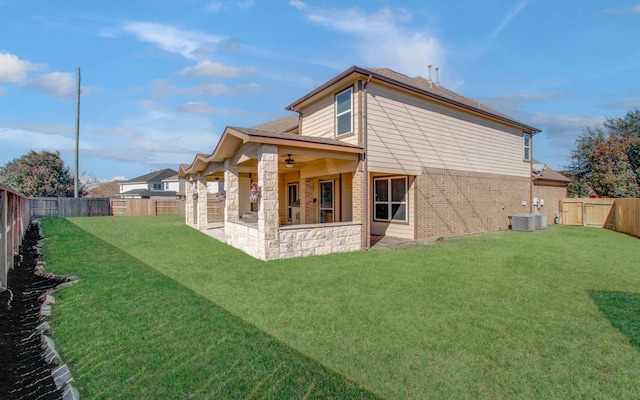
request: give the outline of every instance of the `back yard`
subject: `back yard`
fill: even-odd
[[[48,272],[82,277],[84,281],[57,294],[52,321],[53,337],[64,361],[70,366],[82,398],[397,398],[640,398],[640,241],[608,230],[554,226],[545,231],[494,233],[409,247],[268,262],[258,261],[184,225],[181,217],[98,217],[42,221]]]

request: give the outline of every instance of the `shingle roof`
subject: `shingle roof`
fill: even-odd
[[[478,102],[458,94],[447,89],[434,82],[420,76],[410,77],[387,68],[368,68],[367,70],[374,72],[380,75],[419,89],[454,101],[486,112],[506,119],[510,119],[512,118]]]
[[[371,77],[417,93],[435,99],[505,122],[516,125],[525,131],[532,133],[540,132],[540,130],[520,122],[510,117],[480,103],[453,92],[433,82],[421,77],[416,77],[412,78],[387,68],[363,68],[354,66],[324,84],[318,87],[301,98],[290,104],[286,109],[291,110],[295,110],[297,106],[319,93],[353,74],[359,74]]]
[[[262,130],[258,130],[253,128],[229,127],[229,128],[249,136],[282,139],[300,142],[326,144],[343,147],[360,149],[362,147],[334,139],[328,138],[304,136],[280,132],[270,132]]]
[[[270,132],[287,132],[292,130],[298,127],[299,117],[294,115],[284,117],[276,120],[267,122],[262,124],[251,127],[253,129]]]
[[[162,180],[172,176],[177,175],[178,172],[170,168],[166,168],[160,171],[156,171],[128,180],[123,183],[151,182],[155,181],[156,182],[162,181]]]
[[[554,170],[547,166],[544,171],[538,172],[532,172],[532,176],[534,180],[544,180],[562,182],[568,183],[572,181],[562,174]],[[543,164],[538,161],[534,159],[533,162],[536,163]]]

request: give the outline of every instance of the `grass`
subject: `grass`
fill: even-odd
[[[58,294],[52,323],[57,347],[72,370],[83,398],[583,398],[640,398],[640,351],[591,297],[597,292],[638,292],[640,287],[640,247],[637,239],[606,230],[551,226],[547,231],[494,233],[410,247],[266,262],[259,261],[195,231],[176,218],[103,218],[43,221],[49,271],[82,276],[83,282]]]

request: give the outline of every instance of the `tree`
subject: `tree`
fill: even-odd
[[[640,197],[640,110],[635,110],[627,113],[624,117],[611,117],[606,119],[602,127],[586,128],[584,132],[576,141],[576,146],[571,155],[571,162],[567,172],[574,180],[570,186],[574,189],[579,187],[582,195],[591,194],[600,197]]]
[[[8,163],[4,167],[0,168],[0,182],[8,185],[19,191],[24,195],[28,197],[74,197],[74,177],[64,163],[60,156],[59,152],[53,153],[43,150],[38,153],[32,150],[27,154]],[[82,188],[79,194],[84,194]]]

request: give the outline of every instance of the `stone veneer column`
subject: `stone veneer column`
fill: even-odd
[[[363,161],[360,161],[358,167],[353,174],[352,183],[352,220],[355,222],[362,222],[361,235],[361,249],[365,249],[367,246],[368,236],[366,227],[368,222],[365,213],[365,198],[364,193],[365,175],[362,167]]]
[[[260,203],[258,214],[258,220],[259,258],[266,260],[279,258],[279,214],[278,191],[278,150],[277,146],[261,144],[258,153],[258,185],[261,189],[261,194]]]
[[[199,230],[206,230],[208,225],[207,200],[207,183],[206,176],[202,176],[199,172],[197,179],[198,185],[197,214],[198,214],[197,221]]]
[[[309,224],[313,223],[313,181],[309,178],[304,178],[306,179],[301,179],[299,187],[300,193],[299,200],[300,198],[300,224]]]
[[[239,190],[238,167],[231,165],[230,159],[226,159],[224,162],[224,184],[226,195],[226,199],[224,203],[224,219],[225,223],[230,222],[237,222],[239,219]]]
[[[193,183],[190,181],[191,177],[187,176],[185,184],[185,210],[186,224],[191,225],[195,223],[194,213],[195,213],[194,207],[194,203],[192,197]]]

